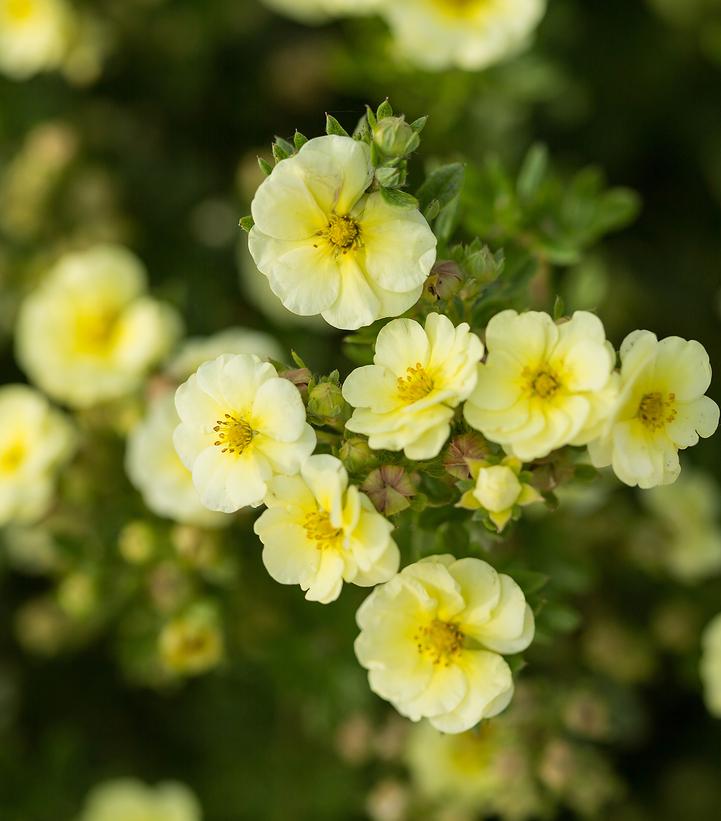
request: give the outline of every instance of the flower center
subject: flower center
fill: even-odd
[[[0,454],[0,471],[7,473],[12,473],[18,469],[25,457],[25,446],[20,442],[14,442]]]
[[[432,0],[433,4],[443,12],[454,17],[468,17],[473,15],[482,9],[491,5],[491,0]]]
[[[98,355],[106,353],[113,345],[117,328],[118,315],[113,311],[88,311],[77,316],[75,323],[75,342],[77,350],[81,353]]]
[[[307,514],[303,521],[303,526],[306,532],[306,536],[310,541],[315,542],[317,548],[321,550],[337,548],[342,537],[343,533],[341,529],[335,527],[331,524],[329,514],[324,511],[316,511]]]
[[[418,652],[432,661],[434,665],[443,663],[446,667],[450,665],[452,658],[460,652],[463,646],[465,637],[461,630],[454,624],[435,619],[429,624],[420,628],[413,638],[417,645]]]
[[[397,378],[397,392],[401,400],[405,402],[414,402],[424,398],[434,390],[434,383],[432,378],[423,367],[419,361],[415,366],[409,367],[406,372],[406,376]]]
[[[323,234],[331,245],[339,252],[345,253],[351,249],[358,246],[360,242],[360,226],[350,216],[346,215],[340,216],[332,213],[327,227]]]
[[[648,430],[655,431],[661,429],[668,423],[672,422],[677,415],[677,411],[673,406],[676,398],[674,393],[670,393],[666,399],[661,392],[654,392],[644,395],[639,405],[637,416]]]
[[[536,395],[543,399],[549,399],[560,389],[560,382],[555,374],[548,370],[539,370],[532,378],[530,384],[531,391]]]
[[[26,21],[33,16],[35,10],[33,0],[8,0],[6,11],[8,17],[11,21],[20,23]]]
[[[222,453],[228,452],[241,454],[251,442],[255,434],[251,426],[246,420],[237,418],[230,414],[226,413],[223,420],[218,420],[213,429],[217,434],[219,438],[213,444],[222,448]]]

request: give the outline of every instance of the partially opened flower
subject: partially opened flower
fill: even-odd
[[[521,589],[510,577],[498,573],[483,560],[442,555],[429,557],[405,568],[389,582],[376,588],[359,609],[356,618],[361,631],[355,643],[356,654],[361,664],[368,669],[370,687],[377,694],[393,703],[398,711],[415,722],[425,717],[440,731],[455,733],[462,732],[505,709],[513,695],[513,681],[510,668],[501,655],[519,653],[528,647],[534,636],[534,618]]]
[[[614,374],[615,353],[607,341],[601,320],[589,312],[577,311],[569,321],[556,324],[548,314],[537,312],[517,313],[511,309],[495,315],[489,323],[486,332],[487,360],[478,369],[478,382],[463,409],[467,422],[491,441],[503,445],[508,452],[525,462],[544,457],[564,445],[584,445],[598,435],[616,394]]]
[[[437,70],[453,67],[469,70],[481,69],[515,54],[524,47],[545,12],[546,0],[397,0],[383,5],[381,12],[387,19],[393,33],[396,46],[401,55],[419,67],[430,70]]]
[[[639,330],[632,333],[624,341],[621,348],[621,379],[620,392],[599,438],[588,446],[593,465],[600,467],[611,465],[618,478],[628,485],[649,488],[674,482],[680,473],[678,451],[697,444],[700,437],[708,438],[716,431],[719,421],[719,408],[713,400],[704,395],[711,382],[711,368],[708,355],[700,343],[671,336],[660,341],[652,332]]]
[[[86,800],[85,806],[78,821],[201,821],[202,815],[200,807],[194,795],[185,785],[174,782],[165,782],[152,787],[134,779],[122,778],[102,783],[93,788]]]
[[[354,486],[349,486],[347,474],[340,461],[330,455],[316,455],[308,458],[301,469],[300,475],[291,477],[279,476],[270,481],[266,503],[268,508],[255,523],[255,530],[264,545],[263,561],[271,577],[284,584],[298,584],[306,592],[306,599],[327,603],[336,599],[340,593],[344,581],[366,587],[387,581],[397,572],[400,558],[398,549],[391,536],[393,526],[376,511],[369,499]]]
[[[25,79],[39,72],[58,68],[61,64],[69,46],[75,23],[72,7],[64,0],[0,0],[0,71],[16,79]]]
[[[704,696],[709,711],[715,716],[721,718],[721,614],[719,614],[707,625],[702,635],[702,654],[700,668],[700,673],[704,689]]]
[[[73,406],[82,408],[121,397],[138,388],[148,371],[170,351],[180,333],[181,321],[172,308],[147,296],[145,271],[140,261],[123,247],[102,245],[66,255],[59,260],[38,288],[27,297],[20,310],[16,338],[18,360],[31,379],[52,397]]]
[[[455,327],[446,316],[431,313],[426,320],[425,328],[413,320],[397,319],[387,324],[377,336],[374,364],[356,369],[348,377],[343,386],[343,397],[356,409],[346,426],[349,430],[367,435],[371,449],[403,450],[409,459],[431,458],[437,455],[450,434],[450,422],[458,405],[471,394],[476,384],[478,364],[483,354],[483,345],[465,323]]]
[[[288,381],[279,377],[274,367],[249,354],[221,356],[204,364],[176,392],[176,407],[181,421],[174,434],[175,446],[182,461],[192,473],[193,481],[203,503],[208,509],[230,513],[248,505],[259,506],[265,497],[269,480],[276,474],[292,475],[298,472],[302,463],[313,451],[316,441],[315,432],[306,422],[305,409],[298,389]]]
[[[342,136],[332,135],[309,140],[296,155],[279,163],[259,188],[251,206],[254,224],[249,236],[249,248],[260,271],[268,277],[272,289],[290,311],[302,315],[320,314],[334,327],[355,330],[378,319],[403,313],[417,301],[435,259],[436,238],[418,209],[389,205],[380,193],[366,193],[374,175],[367,144]]]
[[[29,523],[43,517],[52,503],[58,471],[73,453],[76,443],[75,431],[64,415],[51,407],[43,395],[24,385],[8,385],[0,388],[0,526],[10,523]]]

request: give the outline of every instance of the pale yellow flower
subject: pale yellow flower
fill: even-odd
[[[704,395],[711,382],[711,367],[707,353],[700,343],[671,336],[660,341],[650,331],[635,331],[624,340],[621,349],[621,385],[617,399],[598,439],[588,446],[593,465],[600,467],[611,465],[616,475],[622,482],[645,489],[674,482],[680,473],[678,451],[697,444],[700,437],[709,438],[718,428],[719,409],[715,402]]]
[[[0,527],[12,523],[29,523],[43,517],[52,503],[58,471],[75,450],[76,436],[71,425],[64,415],[50,406],[44,396],[24,385],[8,385],[0,388]]]
[[[381,11],[390,25],[398,52],[415,65],[428,70],[438,70],[453,67],[469,70],[481,69],[514,55],[526,45],[545,12],[546,0],[395,0],[382,6]]]
[[[182,461],[192,473],[194,484],[204,505],[210,509],[230,513],[247,505],[256,506],[261,504],[267,492],[267,483],[275,474],[294,475],[316,445],[315,433],[307,423],[303,401],[296,387],[288,381],[278,377],[275,367],[250,354],[222,355],[204,364],[176,392],[176,406],[181,422],[174,433],[174,443]]]
[[[391,534],[393,526],[377,512],[367,496],[348,484],[348,476],[341,462],[331,455],[316,455],[308,458],[303,465],[299,476],[274,478],[269,484],[269,492],[265,502],[268,508],[255,523],[255,530],[264,545],[263,561],[267,570],[276,581],[285,584],[298,584],[306,593],[306,599],[327,603],[339,597],[344,581],[365,587],[388,581],[398,570],[400,554]]]
[[[209,510],[202,502],[192,480],[192,474],[180,459],[173,443],[173,434],[180,421],[174,402],[174,394],[170,392],[160,396],[152,402],[145,417],[131,431],[128,438],[125,463],[126,471],[132,483],[139,491],[149,509],[158,515],[180,522],[205,527],[219,527],[229,523],[231,519],[227,514]]]
[[[218,665],[223,658],[224,644],[219,617],[215,607],[204,602],[197,602],[186,612],[177,616],[164,625],[159,637],[159,648],[161,660],[167,669],[173,673],[190,676],[204,673]]]
[[[704,689],[704,696],[709,711],[715,716],[721,718],[721,614],[719,614],[707,625],[702,635],[702,654],[700,666],[700,673]]]
[[[369,670],[369,685],[375,693],[391,702],[400,713],[415,721],[425,717],[440,731],[453,733],[462,732],[505,709],[514,694],[511,670],[501,654],[516,654],[526,649],[534,636],[534,618],[521,589],[510,577],[498,573],[487,563],[475,558],[456,559],[449,555],[429,557],[406,567],[390,581],[376,589],[358,610],[357,619],[361,632],[355,643],[356,654],[361,664]]]
[[[450,433],[450,423],[456,407],[471,394],[476,384],[478,364],[483,354],[483,345],[465,323],[455,327],[447,317],[431,313],[426,320],[425,328],[413,320],[397,319],[387,324],[377,336],[374,364],[356,369],[348,377],[343,386],[343,397],[356,409],[346,426],[349,430],[367,435],[370,447],[375,449],[402,450],[409,459],[427,459],[437,455]]]
[[[74,31],[75,17],[72,7],[64,0],[0,0],[0,71],[16,79],[25,79],[37,73],[59,68],[66,54]]]
[[[525,462],[530,462],[566,445],[585,445],[599,434],[616,393],[614,373],[615,353],[606,339],[602,323],[595,315],[580,310],[568,321],[556,325],[548,314],[537,312],[518,313],[508,310],[498,314],[489,322],[486,333],[487,360],[478,370],[478,382],[464,409],[466,421],[490,440],[503,445],[508,452]]]
[[[119,398],[138,388],[148,371],[168,353],[179,335],[181,324],[177,313],[170,307],[145,295],[146,277],[141,262],[127,250],[114,246],[96,246],[85,251],[68,254],[59,260],[38,288],[25,299],[19,313],[16,343],[18,360],[31,379],[49,395],[74,407],[87,407],[105,401]]]
[[[309,140],[296,155],[279,163],[259,188],[251,206],[254,224],[249,236],[249,248],[259,270],[268,277],[272,290],[290,311],[305,316],[321,314],[328,323],[338,328],[357,329],[382,317],[397,316],[414,305],[436,258],[436,238],[419,210],[389,205],[379,192],[366,194],[373,177],[369,146],[348,137],[332,135]]]
[[[500,464],[492,465],[485,462],[477,462],[470,467],[472,475],[476,482],[475,487],[464,494],[458,506],[470,509],[482,508],[487,511],[490,519],[500,533],[510,521],[515,507],[523,507],[543,500],[537,490],[519,478],[522,468],[522,463],[514,457],[506,457]]]
[[[165,782],[152,787],[134,779],[122,778],[102,783],[93,788],[86,800],[84,809],[77,821],[201,821],[202,816],[201,808],[192,792],[185,785],[174,782]]]
[[[224,354],[253,354],[263,359],[283,360],[284,352],[278,342],[270,335],[261,331],[240,327],[231,327],[213,335],[205,337],[191,337],[185,340],[180,349],[167,365],[166,371],[173,379],[184,381],[205,362]]]

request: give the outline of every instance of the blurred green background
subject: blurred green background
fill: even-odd
[[[490,155],[497,157],[513,178],[531,145],[545,144],[562,187],[588,164],[602,168],[610,184],[637,190],[643,207],[635,224],[553,271],[549,295],[562,294],[569,309],[596,308],[616,345],[635,327],[697,339],[721,363],[719,266],[721,259],[721,4],[713,1],[553,0],[531,48],[514,60],[480,73],[422,73],[394,63],[383,24],[372,17],[306,28],[250,0],[99,0],[85,3],[101,25],[105,53],[98,79],[78,86],[55,72],[20,82],[0,77],[0,352],[3,383],[24,380],[12,356],[12,328],[18,304],[59,250],[99,240],[124,242],[147,263],[154,292],[178,306],[192,335],[206,334],[237,324],[270,331],[321,373],[339,365],[335,344],[264,310],[245,283],[251,275],[238,225],[261,178],[254,158],[268,155],[273,135],[321,134],[326,110],[352,130],[365,108],[387,97],[410,119],[430,114],[414,178],[424,162],[467,159],[471,193]],[[122,473],[122,440],[106,432],[99,440],[96,468],[107,479],[92,489],[93,547],[68,540],[53,571],[22,558],[24,546],[0,552],[0,818],[9,821],[71,821],[89,788],[104,779],[131,774],[149,782],[171,778],[185,782],[196,792],[208,821],[247,819],[470,819],[424,799],[407,766],[405,725],[371,693],[353,655],[354,613],[364,594],[353,587],[328,608],[307,604],[298,589],[278,586],[264,572],[253,532],[244,526],[214,537],[212,568],[194,557],[171,567],[170,586],[188,584],[219,602],[225,631],[226,658],[218,668],[194,679],[157,683],[143,668],[149,604],[142,591],[165,582],[147,568],[133,569],[117,591],[117,539],[125,522],[146,515]],[[619,819],[714,819],[721,804],[721,732],[702,704],[696,670],[699,628],[720,608],[720,580],[693,586],[669,578],[655,554],[663,539],[634,492],[602,487],[570,500],[561,512],[520,523],[508,549],[536,552],[538,570],[552,576],[563,602],[558,636],[531,649],[520,722],[526,752],[544,759],[537,778],[545,797],[528,813],[510,806],[505,817],[599,817]],[[51,606],[29,611],[29,604],[52,601],[65,575],[91,565],[102,593],[89,624],[77,626]],[[559,738],[573,745],[558,774],[540,749]],[[696,449],[693,462],[718,476],[718,439]],[[168,525],[154,521],[155,538],[170,552]],[[497,248],[504,232],[491,226],[483,239]],[[475,219],[471,210],[460,235],[470,239]]]

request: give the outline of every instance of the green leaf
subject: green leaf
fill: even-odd
[[[440,212],[441,208],[439,201],[437,199],[433,199],[428,205],[425,209],[423,214],[426,220],[430,222],[436,218]]]
[[[529,202],[534,198],[548,170],[548,149],[544,146],[536,143],[527,153],[518,176],[517,185],[517,192],[522,201]]]
[[[383,198],[388,204],[396,207],[407,208],[418,208],[418,202],[415,197],[406,192],[397,189],[385,188],[380,189]]]
[[[264,159],[258,156],[258,163],[261,170],[267,177],[273,172],[273,166],[268,162]]]
[[[335,117],[329,114],[326,114],[326,133],[329,135],[335,135],[348,137],[350,136],[346,130],[342,126]]]
[[[632,190],[624,188],[616,188],[605,192],[599,200],[597,213],[593,223],[593,230],[596,235],[600,235],[622,228],[631,223],[636,219],[641,209],[640,197]]]
[[[241,218],[239,222],[239,225],[242,230],[249,232],[252,228],[254,224],[254,220],[253,220],[252,216],[248,215]]]
[[[417,194],[421,210],[425,210],[433,199],[437,199],[441,208],[442,208],[458,196],[462,188],[465,172],[464,164],[459,163],[453,163],[439,167],[428,176],[420,188]]]
[[[456,196],[446,206],[442,208],[435,222],[434,229],[436,236],[441,243],[447,243],[453,234],[457,225],[460,211],[460,197]]]
[[[393,116],[393,109],[387,97],[380,105],[377,110],[377,119],[380,120],[384,118]]]
[[[526,597],[530,596],[544,588],[549,581],[549,576],[535,571],[527,570],[517,570],[512,568],[508,568],[508,572],[521,588]]]
[[[368,123],[371,129],[375,129],[377,125],[377,119],[372,109],[366,104],[366,115]]]
[[[422,132],[426,125],[428,120],[428,116],[423,116],[410,123],[410,127],[418,134]]]
[[[560,295],[557,295],[555,299],[553,311],[553,316],[555,321],[559,320],[565,316],[565,303],[563,299]]]
[[[294,146],[296,150],[300,150],[304,144],[308,142],[308,140],[303,134],[296,130],[293,140]]]

